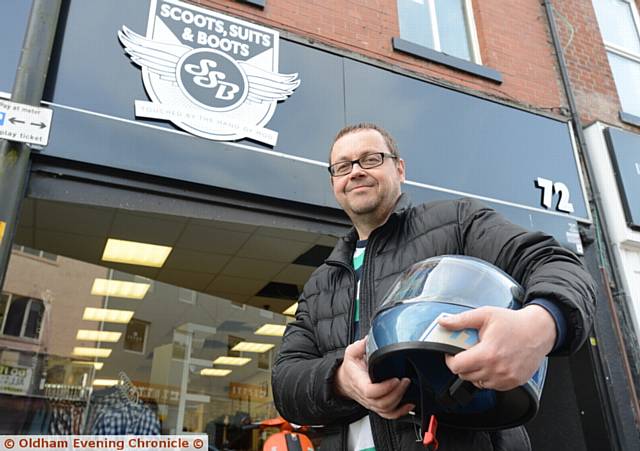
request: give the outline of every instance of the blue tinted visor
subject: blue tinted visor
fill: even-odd
[[[489,306],[516,309],[520,307],[524,293],[522,288],[507,274],[498,268],[474,257],[446,255],[428,259],[417,263],[405,271],[392,287],[379,307],[378,311],[384,310],[401,303],[424,302],[432,301],[474,308]]]

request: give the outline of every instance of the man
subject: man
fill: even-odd
[[[416,436],[414,425],[404,420],[415,406],[398,404],[411,381],[394,379],[372,384],[367,372],[364,341],[375,309],[400,272],[416,262],[435,255],[462,254],[477,257],[494,264],[513,276],[526,290],[525,307],[518,311],[485,307],[440,320],[440,325],[451,330],[474,328],[479,330],[480,342],[468,350],[446,358],[446,364],[453,373],[481,388],[508,390],[523,384],[530,378],[546,355],[573,352],[583,343],[592,320],[594,299],[592,283],[577,257],[546,234],[527,231],[509,222],[496,212],[471,199],[437,202],[412,207],[400,189],[405,177],[405,165],[391,136],[384,130],[372,124],[360,124],[342,129],[334,140],[330,154],[331,183],[335,197],[353,223],[352,231],[339,241],[327,261],[315,271],[305,286],[294,321],[287,328],[273,374],[273,389],[276,406],[285,419],[301,424],[324,425],[323,450],[399,450],[424,449]],[[492,433],[441,428],[437,431],[441,450],[531,449],[524,427]]]

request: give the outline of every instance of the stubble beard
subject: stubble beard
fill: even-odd
[[[361,196],[355,196],[355,199],[347,200],[349,209],[354,215],[368,215],[376,211],[382,201],[382,196],[377,192],[373,196],[371,192],[365,198],[361,198]]]
[[[365,199],[357,199],[356,202],[350,202],[347,212],[352,222],[358,229],[364,226],[374,228],[380,225],[380,224],[386,217],[386,212],[381,211],[381,206],[385,200],[383,196],[378,195],[371,198]]]

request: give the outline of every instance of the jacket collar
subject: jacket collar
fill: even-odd
[[[326,261],[337,261],[346,264],[351,264],[352,257],[358,237],[355,227],[352,227],[347,233],[347,234],[340,238]],[[395,220],[401,213],[411,207],[411,202],[408,194],[402,193],[398,199],[394,208],[394,209],[386,223],[376,229],[377,230],[390,222]]]

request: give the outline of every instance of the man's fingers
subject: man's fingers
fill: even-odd
[[[411,411],[415,409],[415,404],[404,404],[398,408],[389,412],[377,412],[381,417],[392,420],[399,418],[406,415]]]
[[[376,410],[387,411],[396,408],[410,384],[410,379],[404,378],[390,391],[385,395],[379,398],[371,399],[371,404]]]
[[[372,410],[376,411],[380,415],[386,418],[396,418],[407,414],[412,408],[411,406],[415,407],[414,405],[410,404],[399,406],[400,402],[411,382],[409,378],[403,378],[397,386],[386,396],[373,402],[371,406]]]
[[[439,319],[438,323],[447,329],[452,330],[457,330],[469,328],[476,329],[481,329],[487,320],[490,314],[490,310],[486,308],[477,309],[466,311],[458,314],[446,316]]]
[[[403,383],[400,379],[396,378],[392,378],[386,380],[379,383],[371,383],[366,386],[363,392],[364,397],[371,401],[374,401],[387,396],[391,394],[395,390],[399,387],[403,385]],[[406,390],[406,387],[403,389]]]
[[[454,355],[445,355],[445,363],[452,373],[457,374],[468,373],[481,370],[485,365],[486,360],[483,355],[482,345],[479,344],[467,350]]]

